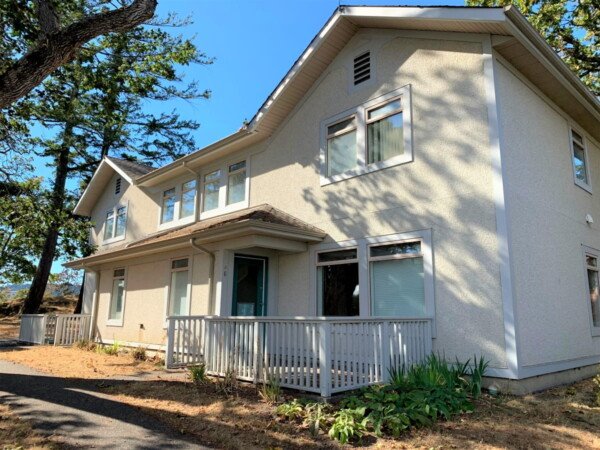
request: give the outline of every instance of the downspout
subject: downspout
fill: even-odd
[[[208,311],[209,315],[214,314],[214,295],[213,290],[214,278],[215,258],[215,254],[204,247],[198,245],[194,242],[194,238],[190,238],[190,245],[194,248],[209,256],[209,278],[208,282],[209,288],[209,292],[208,303],[209,307]]]

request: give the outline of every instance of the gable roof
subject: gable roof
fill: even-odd
[[[215,159],[267,138],[276,130],[343,48],[360,28],[375,28],[474,33],[489,35],[500,38],[492,41],[493,49],[521,72],[546,95],[567,112],[596,139],[600,140],[600,102],[568,67],[542,37],[515,7],[420,7],[398,6],[339,6],[270,95],[261,106],[247,126],[225,138],[140,177],[138,183],[145,186],[153,186],[169,178],[183,173],[190,168],[198,167]]]
[[[326,235],[324,231],[305,222],[268,204],[262,204],[190,224],[156,233],[129,243],[113,247],[107,250],[96,251],[93,255],[66,263],[65,267],[79,267],[103,262],[109,260],[128,258],[150,250],[154,251],[171,248],[175,246],[187,246],[192,238],[201,239],[203,243],[219,241],[242,235],[255,234],[273,236],[284,236],[288,239],[305,242],[321,242]]]
[[[154,168],[150,166],[118,158],[105,156],[94,173],[73,211],[74,214],[85,216],[89,216],[94,206],[98,199],[102,194],[106,185],[116,172],[130,184],[134,184],[136,180],[142,176],[151,172]]]

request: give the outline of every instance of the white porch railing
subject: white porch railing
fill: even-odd
[[[167,368],[205,363],[208,373],[222,377],[227,371],[234,371],[239,379],[258,382],[274,379],[283,387],[318,393],[326,397],[332,394],[386,381],[391,367],[408,366],[422,361],[432,350],[431,319],[411,319],[375,318],[303,318],[177,316],[168,318],[168,335],[166,361]]]
[[[88,338],[91,319],[91,315],[71,314],[53,315],[45,314],[24,314],[21,318],[19,337],[19,341],[37,344],[52,344],[58,346],[66,346]]]

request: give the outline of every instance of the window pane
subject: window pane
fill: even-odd
[[[195,190],[196,188],[196,180],[192,180],[183,184],[182,189],[184,191],[191,190]]]
[[[327,262],[348,260],[357,259],[357,250],[354,248],[352,249],[335,251],[319,253],[318,256],[318,262]]]
[[[589,255],[586,255],[586,264],[589,266],[597,267],[597,258]]]
[[[368,111],[367,119],[369,120],[384,116],[393,112],[400,109],[401,105],[400,99],[398,99],[377,108],[371,109],[373,110]]]
[[[205,175],[205,182],[219,180],[221,175],[221,171],[219,170],[218,170]]]
[[[352,263],[329,266],[324,266],[318,267],[318,296],[321,307],[322,315],[327,316],[355,316],[359,315],[359,292],[358,269],[358,263]]]
[[[229,171],[230,173],[244,168],[246,167],[246,161],[243,161],[236,163],[229,166]]]
[[[196,191],[194,186],[194,190],[184,190],[182,194],[180,214],[181,218],[192,216],[194,214],[196,199]]]
[[[206,183],[204,189],[204,198],[203,211],[207,211],[212,210],[218,208],[219,204],[219,181],[214,182]]]
[[[575,171],[575,175],[577,179],[587,184],[587,175],[585,163],[585,153],[584,148],[575,142],[573,142],[573,152],[574,150],[573,159],[573,163]]]
[[[172,269],[177,269],[184,268],[188,267],[188,259],[186,258],[184,259],[180,259],[172,261]]]
[[[245,183],[246,175],[245,170],[228,176],[227,205],[240,202],[245,200]]]
[[[425,316],[423,258],[410,258],[393,260],[375,261],[370,264],[371,280],[370,278],[371,290],[372,314],[376,316],[419,317]]]
[[[162,214],[161,219],[161,223],[171,222],[174,218],[175,198],[175,188],[168,190],[164,192],[163,197]]]
[[[127,211],[125,207],[120,207],[122,208],[118,208],[117,213],[116,226],[115,237],[123,236],[125,235],[126,225]]]
[[[356,130],[334,137],[328,139],[327,144],[327,175],[330,176],[342,173],[355,168],[357,164],[356,135]]]
[[[367,160],[368,164],[384,161],[397,156],[404,154],[403,123],[403,118],[402,111],[398,113],[387,117],[378,121],[367,124]]]
[[[343,130],[356,127],[355,121],[355,117],[350,118],[337,123],[328,127],[327,131],[329,136]]]
[[[123,311],[123,297],[125,282],[123,279],[114,279],[113,282],[113,286],[111,300],[110,309],[110,313],[109,320],[121,320]]]
[[[187,308],[188,301],[187,296],[188,270],[182,271],[172,272],[171,285],[170,308],[169,315],[187,315],[188,307]]]
[[[573,130],[571,130],[572,135],[573,139],[579,142],[579,143],[583,143],[583,139],[582,136]]]
[[[114,221],[115,223],[114,213],[110,211],[107,215],[104,232],[104,239],[109,239],[113,237]]]
[[[599,287],[598,272],[589,268],[587,272],[588,276],[589,292],[591,304],[593,327],[600,327],[600,310]]]
[[[125,273],[125,269],[115,269],[113,273],[113,276],[116,277],[124,277]]]
[[[391,256],[398,255],[406,255],[421,254],[421,241],[416,242],[402,243],[370,247],[370,255],[373,257]]]

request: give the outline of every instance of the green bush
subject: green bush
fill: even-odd
[[[110,345],[103,345],[97,346],[97,350],[99,353],[103,353],[107,355],[111,355],[113,356],[118,355],[119,352],[121,347],[119,343],[115,341]]]
[[[332,414],[323,411],[324,406],[319,406],[318,418],[314,424],[316,403],[303,404],[297,400],[279,406],[276,414],[290,420],[296,420],[302,416],[313,433],[326,424],[330,424],[329,436],[343,444],[361,438],[365,432],[372,432],[377,436],[387,435],[398,436],[404,431],[412,427],[428,426],[441,419],[447,420],[458,414],[473,411],[473,399],[481,394],[481,382],[489,363],[482,358],[474,358],[472,367],[469,362],[450,364],[438,356],[432,354],[423,364],[397,368],[390,371],[390,383],[386,385],[375,385],[364,388],[355,395],[340,402],[338,409]],[[600,388],[600,377],[597,384]]]
[[[192,366],[188,367],[188,373],[191,380],[196,385],[200,384],[204,384],[208,381],[205,364],[199,364]]]
[[[593,378],[593,382],[595,385],[594,391],[595,397],[595,406],[600,406],[600,375],[597,375],[597,376]]]

